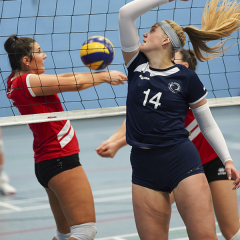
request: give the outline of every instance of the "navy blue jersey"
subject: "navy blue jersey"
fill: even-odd
[[[188,139],[188,132],[184,127],[184,120],[187,114],[190,104],[196,103],[203,99],[208,94],[205,88],[195,72],[182,65],[175,65],[167,69],[162,70],[149,67],[148,60],[144,54],[140,52],[130,63],[128,67],[128,91],[127,102],[126,135],[127,143],[132,146],[137,147],[143,147],[154,148],[172,146]]]

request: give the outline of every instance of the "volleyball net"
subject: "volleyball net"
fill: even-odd
[[[59,96],[65,112],[26,115],[22,116],[6,96],[6,81],[11,72],[7,55],[4,49],[4,43],[10,35],[15,34],[20,37],[30,37],[37,41],[47,56],[44,62],[47,74],[58,74],[70,72],[93,72],[83,64],[80,57],[80,49],[82,45],[90,36],[104,36],[112,42],[115,50],[115,56],[113,62],[104,70],[119,70],[126,74],[120,46],[118,30],[118,12],[121,7],[131,1],[123,0],[89,0],[85,1],[71,0],[2,0],[0,4],[0,119],[0,126],[32,123],[70,119],[76,119],[120,115],[126,114],[126,107],[127,83],[120,86],[113,86],[106,83],[78,92],[59,93]],[[228,40],[227,45],[234,45],[220,57],[203,63],[198,62],[197,73],[208,91],[207,97],[210,106],[227,106],[240,104],[240,86],[239,33],[235,32],[232,39]],[[154,9],[136,20],[136,24],[139,31],[140,41],[142,41],[142,34],[148,31],[155,22],[166,19],[175,20],[181,27],[192,25],[201,28],[201,19],[204,7],[206,2],[197,0],[181,1],[177,0]],[[193,49],[188,39],[185,48]],[[215,45],[215,40],[208,45]]]

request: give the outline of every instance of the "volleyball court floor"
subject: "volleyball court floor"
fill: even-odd
[[[125,117],[125,116],[79,120],[71,121],[78,137],[81,150],[80,155],[80,159],[88,177],[93,191],[96,211],[97,227],[98,231],[96,239],[101,240],[139,240],[135,226],[131,200],[131,168],[129,159],[130,147],[126,146],[118,152],[114,159],[100,157],[96,154],[95,150],[101,142],[105,140],[119,128]],[[34,167],[32,147],[32,134],[27,125],[2,127],[5,152],[6,170],[11,180],[11,184],[18,190],[15,196],[0,196],[0,240],[11,240],[15,239],[22,240],[34,239],[39,240],[51,240],[55,233],[55,225],[46,194],[44,190],[37,181],[34,174]],[[240,106],[232,107],[212,108],[212,112],[218,124],[224,135],[236,167],[240,172]],[[172,207],[172,215],[169,234],[169,239],[177,239],[179,240],[188,239],[184,225],[174,204]],[[221,235],[220,231],[217,225],[216,226],[219,239],[224,239]],[[238,200],[240,204],[240,194],[238,190]]]

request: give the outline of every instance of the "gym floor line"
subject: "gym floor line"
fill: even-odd
[[[71,121],[73,127],[79,140],[80,150],[80,160],[85,170],[92,188],[95,204],[98,234],[97,232],[96,240],[139,240],[135,225],[131,199],[131,168],[129,158],[131,147],[127,146],[119,150],[114,159],[106,158],[102,158],[96,154],[95,149],[105,140],[118,129],[126,116],[116,116],[114,117],[108,117]],[[19,240],[26,240],[30,239],[43,240],[52,239],[55,233],[55,223],[53,218],[45,191],[37,181],[34,172],[34,166],[32,146],[32,134],[27,125],[17,125],[19,126],[3,127],[2,131],[5,153],[6,171],[9,175],[12,184],[17,190],[16,196],[4,196],[0,195],[0,240],[11,240],[15,238]],[[235,130],[240,128],[240,108],[237,106],[229,107],[213,108],[212,113],[222,132],[225,138],[231,154],[234,160],[236,168],[240,171],[240,138],[239,131]],[[188,239],[184,224],[174,203],[172,207],[172,215],[170,225],[169,240],[179,240]],[[224,240],[217,225],[216,226],[219,240]],[[238,189],[238,201],[240,206],[240,194]]]

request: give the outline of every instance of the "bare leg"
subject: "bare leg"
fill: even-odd
[[[171,206],[175,201],[175,200],[173,192],[171,192],[170,196],[169,194],[170,198],[170,200]]]
[[[214,181],[209,184],[210,186],[211,191],[213,200],[213,204],[220,229],[224,237],[228,240],[232,238],[238,231],[240,227],[239,220],[238,209],[237,192],[232,190],[233,185],[233,181],[225,180],[221,180],[219,181]]]
[[[169,225],[171,213],[171,207],[170,203],[169,194],[167,193],[156,191],[146,188],[134,184],[132,185],[133,197],[133,206],[136,224],[139,236],[141,240],[157,240],[155,239],[167,240],[168,238]]]
[[[52,193],[50,192],[50,197],[52,197],[50,202],[56,222],[58,230],[63,233],[69,232],[70,231],[69,227],[75,225],[91,222],[95,222],[95,214],[93,198],[91,189],[88,180],[82,167],[81,166],[65,171],[55,176],[50,180],[48,185]],[[60,203],[56,206],[52,206],[56,201],[57,199]],[[62,211],[57,213],[57,212],[61,207]],[[69,240],[73,240],[76,238],[69,238]],[[55,194],[56,198],[51,194],[53,193]],[[66,221],[69,225],[67,227]],[[49,196],[49,190],[48,193]]]
[[[55,194],[51,189],[47,188],[45,188],[46,191],[48,195],[50,205],[54,216],[57,227],[58,228],[56,229],[62,233],[70,233],[70,228],[68,223],[62,211],[62,209],[58,200],[58,199]]]
[[[217,240],[216,230],[215,223],[213,207],[210,189],[205,175],[204,173],[200,173],[189,177],[181,181],[178,186],[174,190],[174,194],[176,203],[180,214],[186,226],[189,238],[189,239],[200,240]]]

